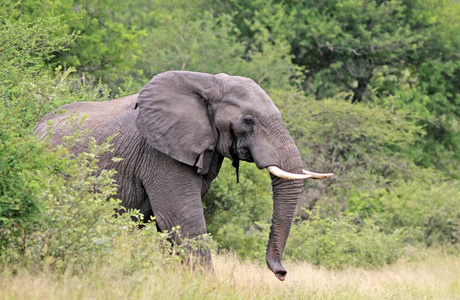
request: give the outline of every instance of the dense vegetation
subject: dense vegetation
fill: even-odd
[[[156,259],[167,262],[175,258],[161,253],[182,250],[169,248],[165,235],[155,233],[154,226],[135,231],[127,217],[112,218],[118,200],[106,201],[116,188],[108,171],[96,177],[98,153],[110,150],[110,144],[94,145],[88,153],[73,158],[68,151],[70,145],[89,134],[78,129],[83,116],[74,116],[68,121],[76,130],[63,147],[52,149],[30,134],[36,122],[48,112],[64,104],[79,101],[103,101],[138,91],[153,75],[172,69],[249,76],[266,90],[280,109],[286,124],[300,149],[308,170],[336,173],[331,180],[306,182],[285,257],[339,269],[350,266],[374,267],[392,263],[402,256],[431,247],[457,253],[460,245],[460,42],[460,2],[450,0],[344,0],[300,1],[192,0],[146,1],[30,0],[16,1],[6,0],[0,8],[0,263],[5,264],[21,262],[28,267],[65,270],[70,266],[77,271],[91,261],[108,256],[119,247],[130,247],[130,256],[123,268],[132,272]],[[237,184],[231,165],[227,161],[204,201],[208,229],[217,245],[217,250],[234,249],[241,257],[263,260],[271,214],[270,178],[252,164],[241,165],[241,184]]]

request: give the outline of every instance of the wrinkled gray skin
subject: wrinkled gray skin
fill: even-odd
[[[124,207],[139,209],[146,217],[155,216],[159,230],[170,230],[179,224],[182,235],[192,238],[207,233],[202,204],[202,198],[210,188],[211,181],[217,176],[224,156],[231,159],[236,168],[239,160],[253,162],[261,169],[271,165],[293,173],[302,173],[302,162],[299,152],[285,126],[279,111],[266,93],[254,82],[247,78],[221,74],[215,75],[181,71],[169,71],[156,76],[137,94],[105,102],[83,102],[62,106],[71,113],[76,111],[89,115],[83,126],[92,130],[91,135],[101,144],[110,136],[120,133],[112,140],[114,151],[100,157],[100,166],[105,169],[115,169],[117,173],[115,178],[119,187],[118,196]],[[281,260],[302,186],[302,181],[282,179],[271,175],[273,194],[273,219],[266,254],[267,265],[280,280],[284,280],[287,272],[281,264]],[[54,120],[53,144],[59,144],[68,131],[61,120],[67,115],[51,112],[40,121],[35,129],[39,136],[46,134],[47,120]],[[202,254],[204,262],[211,266],[210,252]],[[125,158],[120,162],[111,162],[112,156]],[[72,149],[77,153],[85,150],[85,145]]]

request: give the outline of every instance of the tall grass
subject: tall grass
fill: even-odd
[[[206,275],[188,270],[184,265],[174,263],[160,266],[152,266],[151,270],[145,269],[127,272],[121,252],[102,265],[95,264],[79,275],[74,275],[70,271],[60,276],[44,271],[34,274],[30,274],[23,270],[17,270],[14,275],[11,269],[3,270],[0,275],[0,299],[163,299],[460,299],[460,257],[443,255],[439,252],[426,253],[418,262],[400,262],[377,270],[351,269],[340,271],[332,271],[320,268],[304,263],[287,262],[288,276],[285,282],[279,282],[265,266],[247,262],[240,262],[235,255],[218,255],[214,257],[215,274]]]

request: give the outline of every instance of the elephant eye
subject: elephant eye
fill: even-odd
[[[248,126],[251,126],[255,124],[253,119],[252,116],[246,116],[243,120],[244,124]]]

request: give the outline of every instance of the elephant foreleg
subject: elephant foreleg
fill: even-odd
[[[201,197],[202,187],[202,178],[192,167],[176,162],[169,161],[169,168],[168,173],[173,173],[173,178],[164,176],[160,176],[154,179],[144,181],[144,186],[150,201],[157,225],[162,232],[168,231],[172,232],[172,240],[178,244],[182,244],[188,249],[189,255],[188,259],[191,264],[197,256],[199,262],[206,268],[212,269],[212,263],[210,249],[200,249],[200,240],[203,235],[207,233]],[[171,163],[175,166],[171,170]],[[178,228],[176,232],[172,230]],[[193,241],[187,240],[188,239],[193,239]]]

